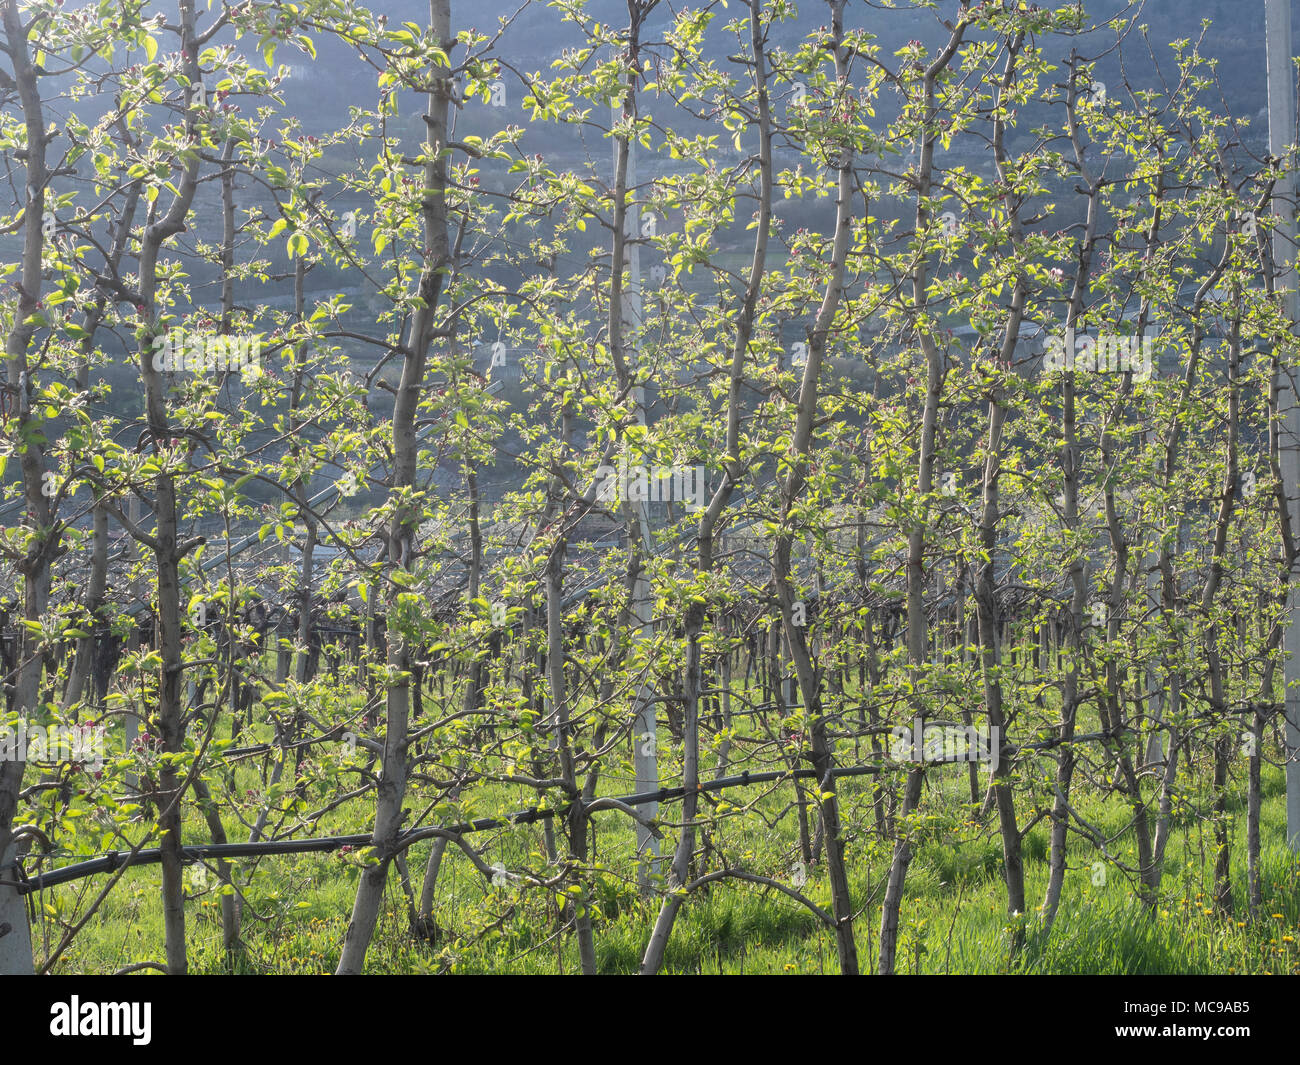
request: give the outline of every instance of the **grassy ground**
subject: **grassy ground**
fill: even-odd
[[[1262,831],[1265,904],[1258,921],[1247,921],[1244,802],[1233,808],[1235,916],[1228,920],[1212,912],[1212,827],[1188,815],[1171,839],[1159,906],[1153,914],[1140,905],[1130,882],[1079,838],[1074,838],[1060,914],[1050,938],[1028,914],[1024,949],[1012,960],[995,817],[979,825],[962,802],[963,769],[933,769],[903,911],[898,968],[902,973],[1300,973],[1300,864],[1284,848],[1283,774],[1266,767]],[[568,973],[578,969],[576,943],[558,932],[562,901],[549,890],[489,886],[456,850],[449,847],[433,912],[441,933],[432,944],[410,934],[406,899],[396,872],[367,963],[371,972]],[[668,951],[665,969],[679,973],[830,973],[838,971],[833,940],[805,907],[776,892],[732,879],[695,895],[681,911]],[[263,973],[329,973],[335,965],[355,890],[360,854],[310,854],[261,860],[246,887],[245,953],[234,961],[235,971]],[[622,814],[597,814],[594,886],[597,958],[602,973],[635,972],[658,906],[641,899],[631,875],[633,836]],[[57,972],[101,973],[164,954],[157,866],[130,870],[60,961]],[[728,803],[753,802],[752,811],[711,828],[709,842],[748,868],[789,882],[798,851],[790,784],[764,794],[756,787],[726,793]],[[869,781],[840,782],[850,840],[847,853],[855,902],[864,909],[855,924],[862,969],[873,968],[888,851],[870,839]],[[221,950],[219,899],[209,890],[187,903],[191,971],[229,971]],[[34,934],[39,959],[58,938],[57,919],[79,911],[104,878],[94,877],[37,895]],[[489,861],[546,872],[540,825],[472,837]],[[1080,813],[1112,837],[1111,852],[1133,861],[1127,809],[1120,800],[1080,796]],[[1025,840],[1027,892],[1033,908],[1041,902],[1047,880],[1047,826],[1035,825]],[[484,790],[454,812],[459,816],[480,816],[529,805],[534,799],[523,789],[504,785]],[[313,834],[365,831],[368,803],[335,810]],[[829,910],[824,868],[809,868],[805,894]],[[430,843],[412,847],[409,867],[417,896]],[[194,843],[209,840],[203,821],[193,818],[186,829]],[[600,792],[613,795],[629,789],[621,778],[610,778]],[[245,765],[238,778],[242,787],[256,770]],[[1204,796],[1191,796],[1190,808],[1207,806]]]

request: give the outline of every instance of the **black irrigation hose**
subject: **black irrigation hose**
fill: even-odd
[[[182,847],[182,858],[188,861],[330,851],[343,846],[367,846],[373,843],[373,834],[353,835],[248,843],[206,844]],[[103,872],[113,872],[124,865],[146,865],[160,862],[162,853],[159,847],[136,852],[116,851],[76,864],[59,868],[33,877],[22,877],[15,888],[19,894],[28,894]],[[556,808],[517,811],[502,817],[484,818],[461,824],[442,827],[441,831],[462,835],[513,825],[532,823],[564,814],[571,804],[564,804]],[[748,773],[701,782],[697,790],[703,792],[724,790],[731,787],[819,776],[815,768]],[[615,801],[628,806],[637,806],[684,797],[689,789],[681,786],[617,797]],[[833,777],[875,774],[881,770],[874,766],[856,766],[830,770]],[[399,842],[430,831],[426,828],[408,830],[399,836]]]

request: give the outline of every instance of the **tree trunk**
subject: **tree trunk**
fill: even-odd
[[[427,256],[419,285],[420,302],[412,314],[408,342],[393,412],[393,492],[398,493],[415,489],[418,446],[414,425],[445,272],[451,261],[447,222],[447,131],[450,79],[444,67],[436,66],[425,117],[427,129],[422,215]],[[378,785],[373,840],[375,862],[362,872],[336,974],[359,974],[376,924],[388,868],[398,849],[408,773],[408,729],[411,697],[410,668],[410,633],[403,631],[395,586],[389,585],[386,640],[389,675],[386,703],[386,730],[382,768]],[[390,527],[386,564],[389,570],[409,570],[414,562],[415,538],[423,508],[417,504],[405,503],[397,508]],[[446,54],[453,48],[450,0],[429,0],[430,29]]]

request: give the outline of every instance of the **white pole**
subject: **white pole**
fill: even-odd
[[[1291,49],[1291,0],[1265,0],[1269,135],[1269,154],[1285,161],[1283,174],[1275,187],[1271,208],[1276,221],[1272,242],[1277,284],[1292,330],[1300,320],[1300,302],[1295,265],[1297,231],[1296,214],[1296,177],[1285,157],[1295,135],[1295,80]],[[1293,571],[1288,575],[1287,604],[1290,622],[1284,637],[1284,655],[1287,810],[1287,837],[1292,850],[1300,849],[1300,592]],[[1297,398],[1294,373],[1288,373],[1279,395],[1282,420],[1280,446],[1283,483],[1288,501],[1291,529],[1300,532],[1300,402]]]
[[[622,312],[624,350],[631,356],[637,349],[642,321],[642,297],[640,267],[640,245],[641,227],[639,206],[634,198],[625,215],[627,278],[623,291]],[[657,758],[657,726],[653,693],[649,684],[642,682],[636,696],[638,709],[634,729],[634,768],[637,793],[655,790],[660,786]],[[653,604],[650,585],[643,566],[634,586],[632,612],[638,623],[636,642],[638,647],[648,646],[653,637]],[[649,890],[650,878],[659,873],[660,841],[639,821],[636,826],[639,879],[643,889]],[[647,501],[641,500],[633,503],[643,558],[647,560],[652,549]],[[633,191],[637,185],[637,147],[635,138],[629,138],[626,187]],[[644,389],[638,385],[633,391],[637,420],[644,428],[646,421]],[[649,819],[658,817],[658,803],[641,806],[642,813]],[[619,103],[612,110],[614,124],[622,120],[622,107]],[[615,139],[614,148],[616,166],[618,145]],[[612,269],[620,269],[623,264],[615,263]],[[635,366],[635,360],[629,356],[628,363]]]
[[[34,975],[34,964],[26,898],[13,886],[18,880],[18,868],[16,858],[17,844],[12,844],[0,862],[0,975]]]
[[[1161,606],[1161,575],[1158,569],[1158,552],[1151,550],[1146,553],[1145,564],[1147,571],[1145,584],[1147,616],[1157,617]],[[1146,670],[1146,680],[1148,696],[1148,716],[1154,726],[1163,724],[1163,691],[1154,661],[1150,662]],[[1146,761],[1150,764],[1163,764],[1165,760],[1163,736],[1158,727],[1153,727],[1148,739]]]

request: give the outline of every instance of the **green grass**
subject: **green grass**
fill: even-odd
[[[1153,914],[1140,905],[1131,883],[1109,866],[1104,884],[1093,884],[1095,853],[1075,837],[1058,920],[1050,936],[1043,935],[1034,911],[1024,918],[1024,948],[1010,958],[1011,925],[1001,879],[1001,851],[991,823],[977,826],[953,799],[964,782],[944,777],[929,796],[902,912],[898,970],[903,973],[1300,973],[1300,866],[1282,844],[1284,811],[1281,772],[1269,769],[1263,813],[1265,906],[1257,922],[1245,919],[1244,811],[1235,811],[1233,878],[1237,916],[1226,920],[1209,911],[1213,862],[1209,828],[1177,831],[1170,843],[1159,905]],[[578,969],[576,943],[559,929],[561,906],[548,889],[519,893],[489,887],[460,854],[448,849],[434,913],[443,934],[432,944],[411,935],[396,872],[366,964],[371,972],[570,973]],[[245,953],[231,963],[221,952],[219,900],[210,893],[187,903],[189,958],[194,972],[329,973],[336,963],[358,876],[358,855],[309,855],[264,859],[246,890]],[[681,910],[666,957],[665,971],[677,973],[836,973],[835,942],[807,909],[782,894],[730,879],[695,894]],[[598,968],[602,973],[635,973],[654,921],[658,903],[644,900],[625,874],[631,867],[633,836],[624,817],[600,814],[592,886]],[[133,962],[162,957],[163,933],[156,866],[129,871],[58,964],[62,972],[109,972]],[[845,781],[841,791],[852,835],[848,855],[855,903],[866,907],[855,926],[861,966],[873,968],[888,853],[867,837],[869,784]],[[785,878],[798,846],[792,815],[770,828],[752,815],[722,823],[715,832],[732,854],[745,853],[748,869]],[[79,911],[102,877],[39,894],[34,932],[39,957],[58,934],[52,910]],[[474,839],[495,860],[543,868],[541,827],[525,826]],[[1129,815],[1120,799],[1081,798],[1080,809],[1089,820],[1120,834],[1110,847],[1130,861],[1133,842],[1121,831]],[[1047,826],[1039,823],[1025,839],[1026,883],[1031,906],[1040,904],[1047,881]],[[830,908],[823,866],[813,866],[804,891],[815,903]],[[525,792],[504,785],[469,811],[523,802]],[[429,845],[413,847],[408,862],[417,894]],[[788,787],[758,803],[768,813],[789,804]],[[345,828],[342,812],[320,831]],[[193,823],[193,839],[205,838],[202,823]]]
[[[1300,973],[1300,862],[1286,849],[1284,776],[1274,765],[1264,768],[1262,824],[1264,905],[1256,921],[1247,920],[1244,795],[1235,790],[1228,804],[1233,845],[1234,918],[1212,913],[1214,845],[1205,767],[1183,763],[1179,811],[1166,855],[1160,898],[1153,911],[1141,906],[1132,883],[1112,864],[1103,864],[1104,883],[1093,883],[1101,856],[1083,836],[1072,834],[1063,896],[1053,934],[1044,936],[1037,911],[1047,886],[1048,822],[1039,819],[1022,842],[1029,914],[1019,916],[1024,947],[1012,958],[1013,920],[1007,913],[996,814],[979,821],[972,811],[965,766],[934,767],[928,771],[901,916],[897,969],[903,973]],[[491,887],[455,847],[447,848],[433,910],[438,932],[431,942],[413,935],[398,874],[390,871],[387,900],[366,960],[369,972],[571,973],[579,970],[577,946],[563,919],[565,901],[548,888]],[[214,892],[199,892],[186,903],[189,960],[192,972],[294,973],[334,971],[364,857],[355,852],[285,856],[235,862],[246,903],[241,954],[227,959],[221,947],[220,900]],[[838,971],[834,939],[804,905],[772,889],[728,878],[695,893],[680,910],[664,966],[673,973],[832,973]],[[658,900],[643,898],[635,879],[635,839],[630,820],[616,811],[596,813],[594,844],[584,881],[591,895],[598,969],[606,973],[636,972],[658,912]],[[704,798],[712,870],[720,853],[735,867],[790,883],[800,844],[789,783],[741,788]],[[60,958],[55,972],[104,973],[164,955],[158,866],[130,869]],[[870,777],[838,781],[861,969],[873,971],[890,846],[876,839]],[[106,878],[96,876],[36,895],[33,934],[38,964],[59,940],[64,922],[83,915]],[[487,861],[553,878],[558,871],[546,862],[544,827],[534,823],[470,836]],[[1072,800],[1082,819],[1106,834],[1108,852],[1130,866],[1137,865],[1130,810],[1122,798],[1090,792],[1081,779]],[[444,823],[500,814],[536,804],[537,794],[523,785],[490,782],[421,817],[421,823]],[[249,838],[228,804],[241,802],[244,821],[255,818],[267,765],[258,758],[235,762],[228,782],[209,771],[230,839]],[[278,837],[365,832],[374,813],[370,794],[331,809],[309,826],[271,823]],[[62,822],[55,865],[68,864],[105,849],[91,816]],[[1030,764],[1016,784],[1017,811],[1022,825],[1050,801],[1050,783]],[[629,766],[611,753],[597,794],[618,795],[632,790]],[[324,808],[339,789],[335,774],[326,770],[310,785],[301,811]],[[828,911],[831,905],[824,864],[808,868],[804,895]],[[418,898],[431,840],[407,853],[412,888]],[[190,805],[184,825],[187,843],[211,839],[203,817]],[[665,780],[679,773],[664,731],[660,748]],[[360,707],[361,695],[341,693],[340,721]],[[240,743],[272,739],[268,725],[258,725]],[[665,828],[662,853],[671,855],[676,833]],[[340,751],[314,748],[313,760],[339,758]],[[407,800],[413,812],[425,809],[418,789]],[[680,807],[669,803],[660,816],[671,823]]]

